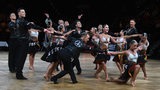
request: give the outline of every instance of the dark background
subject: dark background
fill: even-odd
[[[160,40],[159,41],[160,29],[160,0],[0,0],[0,41],[7,41],[9,36],[9,34],[7,31],[7,25],[9,21],[9,14],[12,12],[16,12],[17,8],[23,7],[26,11],[27,17],[26,17],[28,21],[32,21],[39,25],[43,27],[47,27],[46,26],[44,22],[45,18],[44,14],[45,12],[49,13],[52,20],[56,23],[57,23],[59,19],[67,20],[71,23],[75,20],[77,19],[77,15],[81,13],[83,14],[82,20],[81,20],[83,25],[83,29],[89,30],[92,26],[98,26],[98,24],[103,24],[107,23],[110,27],[110,31],[112,32],[116,32],[127,28],[130,19],[135,19],[137,23],[136,26],[138,30],[139,33],[146,32],[149,34],[149,40],[151,44],[149,48],[149,52],[153,52],[154,50],[154,56],[159,56],[160,51],[158,47]],[[43,41],[43,34],[40,34],[40,41]],[[154,45],[156,44],[157,46]]]

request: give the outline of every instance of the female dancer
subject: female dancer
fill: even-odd
[[[94,27],[92,27],[90,31],[90,39],[92,47],[97,48],[99,47],[100,39],[99,38],[99,34],[96,28]],[[97,53],[98,52],[91,52],[91,55],[95,57],[96,57]],[[95,70],[97,70],[98,66],[99,65],[95,63],[96,65]]]
[[[41,60],[45,61],[50,63],[47,68],[47,70],[45,74],[44,75],[44,79],[45,77],[46,81],[48,81],[52,74],[55,69],[56,65],[57,67],[58,62],[56,53],[54,48],[56,44],[54,43],[56,39],[52,37],[59,34],[61,35],[61,33],[56,31],[52,26],[52,20],[50,18],[48,13],[45,13],[46,17],[47,17],[45,21],[46,24],[49,31],[50,29],[51,33],[45,33],[45,38],[49,39],[48,40],[48,44],[49,43],[46,47],[46,50],[44,54],[41,58]],[[62,36],[61,38],[63,38]]]
[[[138,63],[140,64],[140,68],[141,67],[144,74],[144,78],[145,80],[148,79],[147,76],[146,71],[145,64],[147,61],[146,62],[147,58],[147,54],[146,56],[147,49],[149,45],[149,41],[147,39],[147,34],[145,33],[144,32],[142,36],[141,37],[141,41],[140,39],[139,45],[142,46],[142,50],[139,52]]]
[[[59,63],[62,61],[59,61],[59,58],[57,56],[58,52],[64,47],[64,41],[65,41],[67,36],[75,30],[72,30],[66,33],[64,33],[65,30],[64,25],[61,30],[59,31],[61,32],[58,32],[54,30],[54,33],[52,35],[52,43],[51,50],[48,52],[47,52],[43,55],[41,59],[45,61],[50,62],[50,63],[45,74],[44,73],[44,78],[48,81],[52,75],[54,71],[58,64]],[[61,64],[61,70],[63,70],[62,62]],[[47,57],[45,54],[47,53]]]
[[[137,47],[138,45],[137,41],[136,40],[132,40],[129,45],[130,47],[129,49],[124,51],[118,52],[109,52],[109,54],[114,55],[123,54],[121,55],[126,55],[128,60],[125,65],[125,71],[118,79],[112,78],[109,80],[108,81],[116,82],[121,83],[127,83],[127,82],[131,77],[131,85],[134,86],[136,85],[135,82],[137,75],[138,74],[140,69],[140,65],[138,64],[137,63],[138,55],[137,51],[141,50],[142,49],[141,46]]]
[[[117,46],[117,51],[122,51],[126,49],[125,46],[127,44],[126,39],[130,38],[135,37],[141,36],[141,34],[128,35],[124,35],[124,33],[122,29],[119,34],[120,34],[120,37],[115,37],[116,41],[123,42],[125,43],[118,43]],[[126,56],[122,55],[116,55],[113,60],[114,61],[115,61],[118,68],[120,72],[121,75],[124,71],[123,64],[125,64]]]
[[[38,42],[38,37],[39,33],[38,30],[30,29],[29,32],[30,35],[29,40],[29,53],[28,51],[29,55],[29,69],[33,71],[34,71],[34,65],[33,67],[34,63],[34,60],[36,52],[40,49],[39,40]]]
[[[120,43],[122,42],[118,42],[113,39],[112,36],[111,36],[107,34],[109,30],[109,27],[106,23],[103,27],[103,31],[100,35],[99,33],[99,48],[104,52],[100,52],[96,55],[94,63],[99,65],[99,66],[95,74],[95,77],[98,79],[100,79],[99,74],[103,69],[105,73],[105,79],[108,80],[108,75],[107,71],[106,62],[108,60],[110,60],[110,56],[106,54],[108,51],[108,46],[110,42],[116,43]]]

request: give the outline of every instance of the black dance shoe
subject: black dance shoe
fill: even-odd
[[[21,74],[16,74],[16,78],[19,80],[26,80],[28,79]]]
[[[17,71],[10,69],[10,71],[9,69],[10,73],[15,73]]]
[[[77,75],[81,75],[81,71],[79,71],[78,70]]]
[[[50,80],[54,82],[54,84],[58,84],[57,79],[57,77],[56,79],[53,75],[53,78],[52,76]]]
[[[79,82],[78,81],[74,81],[71,83],[75,84]]]

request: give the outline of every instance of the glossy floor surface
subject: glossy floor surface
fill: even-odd
[[[104,78],[104,73],[102,72],[101,71],[100,75],[102,79],[100,80],[95,79],[94,75],[95,71],[95,69],[94,71],[95,66],[93,63],[94,57],[87,53],[82,53],[80,57],[80,61],[82,69],[82,74],[80,75],[76,75],[77,78],[79,83],[75,84],[72,84],[70,79],[69,75],[67,75],[59,80],[59,84],[54,84],[51,82],[46,82],[44,78],[43,79],[43,75],[45,72],[49,63],[40,60],[41,55],[42,57],[43,52],[38,52],[36,55],[35,62],[34,67],[35,65],[35,71],[33,72],[28,69],[28,64],[29,64],[28,60],[28,56],[24,67],[23,73],[24,71],[24,76],[25,76],[29,79],[27,80],[17,80],[14,73],[10,73],[8,70],[8,52],[0,52],[0,90],[160,90],[160,60],[148,60],[147,64],[146,65],[148,77],[148,80],[144,80],[142,71],[142,69],[138,75],[136,82],[136,87],[132,87],[128,81],[128,83],[124,85],[120,85],[112,82],[106,82]],[[119,72],[117,68],[115,63],[111,60],[106,64],[108,70],[109,76],[116,77],[118,77],[119,76]],[[74,68],[76,74],[77,71],[76,68]]]

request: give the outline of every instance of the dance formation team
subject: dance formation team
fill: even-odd
[[[45,52],[41,58],[41,60],[45,61],[50,63],[44,75],[44,77],[47,81],[51,81],[57,84],[59,79],[69,73],[72,83],[78,83],[76,76],[73,69],[75,65],[77,69],[77,75],[81,74],[82,70],[80,66],[79,57],[81,52],[85,50],[89,51],[94,58],[95,70],[96,68],[95,77],[100,80],[99,73],[103,70],[105,74],[105,80],[109,82],[127,83],[130,78],[131,85],[135,87],[135,81],[141,67],[144,74],[144,79],[148,79],[146,73],[145,64],[147,61],[147,57],[146,53],[149,45],[149,41],[147,39],[147,33],[138,34],[137,30],[135,26],[136,22],[132,18],[130,21],[130,27],[126,30],[122,30],[114,35],[109,34],[109,25],[105,24],[103,25],[99,25],[98,28],[92,26],[90,30],[82,30],[82,25],[80,20],[83,15],[79,15],[77,20],[71,26],[68,21],[59,20],[57,25],[53,23],[48,13],[45,13],[46,18],[45,22],[48,28],[43,28],[37,25],[33,22],[28,22],[25,18],[26,14],[24,8],[19,8],[17,11],[18,17],[17,19],[15,13],[10,13],[10,21],[8,25],[10,30],[9,49],[8,61],[9,71],[12,73],[16,73],[16,78],[20,80],[27,80],[27,78],[23,76],[23,69],[27,55],[29,53],[29,69],[34,71],[34,60],[36,52],[41,48],[38,40],[39,32],[45,32],[45,41],[49,41],[43,43],[45,47]],[[120,72],[120,77],[116,78],[110,77],[109,79],[106,62],[110,60],[110,56],[114,56],[113,60],[116,64]],[[110,51],[109,47],[110,43],[116,45],[115,51]],[[59,64],[60,66],[60,71],[57,75],[54,71],[59,70]]]

